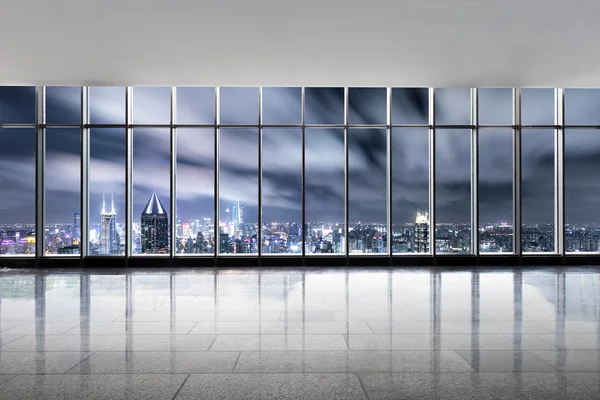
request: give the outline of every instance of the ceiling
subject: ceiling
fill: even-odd
[[[0,85],[90,85],[361,86],[600,87],[600,2],[593,0],[308,0],[302,1],[271,0],[1,0]]]

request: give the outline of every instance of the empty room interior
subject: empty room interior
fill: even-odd
[[[149,1],[1,0],[0,49],[0,399],[129,400],[352,399],[599,399],[600,395],[600,51],[600,7],[593,1],[354,0],[348,1],[201,0],[197,2]]]

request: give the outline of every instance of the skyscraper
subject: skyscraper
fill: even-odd
[[[169,224],[168,215],[166,211],[155,192],[154,191],[141,215],[141,237],[142,253],[146,254],[167,253],[169,249]]]
[[[80,237],[80,227],[81,222],[80,213],[76,212],[74,213],[73,230],[72,240],[74,244],[75,242],[79,243]]]
[[[116,212],[114,206],[114,197],[111,201],[111,210],[107,212],[106,208],[104,194],[103,197],[101,219],[101,228],[99,238],[99,254],[119,254],[120,248],[120,239],[116,227]]]
[[[415,242],[414,251],[416,253],[429,253],[429,217],[427,212],[423,213],[418,212],[416,217],[415,226],[415,237],[414,244]]]

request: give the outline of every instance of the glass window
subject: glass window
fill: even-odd
[[[171,87],[135,87],[133,90],[133,96],[132,111],[134,124],[170,124],[171,118]]]
[[[387,92],[386,88],[349,88],[348,101],[349,124],[387,124]]]
[[[65,255],[80,254],[80,180],[81,158],[80,146],[81,130],[77,128],[52,128],[46,130],[45,194],[45,255]]]
[[[242,128],[222,128],[219,133],[219,202],[219,224],[220,228],[219,249],[220,253],[253,254],[258,253],[258,231],[257,227],[258,217],[258,130]]]
[[[552,125],[555,123],[554,108],[554,89],[549,89],[544,88],[540,89],[521,89],[521,122],[523,126],[534,125]]]
[[[177,136],[177,222],[176,230],[177,246],[177,254],[214,254],[215,245],[214,216],[214,128],[178,128],[176,132]]]
[[[266,87],[262,89],[262,123],[267,125],[290,124],[302,124],[302,95],[301,88],[285,87]]]
[[[471,125],[471,90],[468,88],[441,88],[435,90],[435,123],[439,125]]]
[[[344,88],[305,88],[305,124],[344,124]]]
[[[121,87],[100,86],[89,88],[90,124],[125,124],[126,106],[126,87]]]
[[[289,254],[293,253],[297,254],[302,252],[302,133],[302,129],[289,128],[285,129],[271,128],[262,130],[262,235],[262,250],[264,254],[283,253]]]
[[[176,124],[215,124],[215,89],[212,87],[178,87],[176,93],[177,99],[176,103],[177,109],[177,113]]]
[[[429,88],[394,88],[392,91],[392,124],[396,125],[409,124],[413,124],[428,125],[429,121]]]
[[[430,253],[429,210],[429,128],[394,128],[392,132],[392,249],[393,253]]]
[[[35,124],[36,96],[35,98],[36,88],[33,86],[0,86],[0,124]]]
[[[478,104],[479,108],[478,112],[479,124],[484,125],[512,125],[513,119],[513,102],[512,89],[508,88],[483,88],[478,90]]]
[[[46,124],[81,124],[81,87],[71,86],[62,87],[50,86],[46,88]]]
[[[90,133],[89,194],[90,213],[89,218],[89,255],[125,255],[125,237],[126,233],[125,224],[125,179],[126,145],[126,131],[122,128],[91,128]]]
[[[564,91],[565,113],[565,124],[570,125],[600,125],[600,90],[596,89],[567,89]]]
[[[224,87],[220,89],[220,124],[247,124],[254,125],[258,124],[259,108],[258,88],[254,87]]]
[[[345,166],[344,129],[326,129],[314,128],[305,130],[305,188],[306,245],[305,254],[322,253],[345,253]]]
[[[35,157],[36,151],[35,130],[31,128],[22,128],[20,129],[0,129],[0,255],[28,254],[35,255]]]
[[[133,235],[132,254],[170,254],[170,198],[170,130],[166,128],[135,128],[133,132],[133,183],[133,200],[132,231]]]
[[[354,128],[349,130],[348,137],[348,157],[349,169],[348,173],[349,197],[349,215],[348,242],[350,254],[379,253],[387,253],[387,129]]]
[[[600,131],[584,129],[566,129],[565,135],[565,244],[567,252],[598,252],[600,241],[600,220],[598,216],[598,208],[600,201],[600,182],[597,178],[597,163],[599,159],[600,145]]]
[[[554,185],[555,181],[554,146],[554,129],[523,129],[522,134],[522,197],[521,201],[522,209],[522,252],[555,252],[554,237],[554,222],[555,190]]]
[[[513,129],[503,129],[489,128],[479,130],[479,184],[478,188],[479,210],[479,249],[481,253],[496,252],[513,252]]]
[[[471,252],[471,130],[461,129],[437,129],[436,134],[435,174],[436,196],[436,253],[450,253],[467,254]]]

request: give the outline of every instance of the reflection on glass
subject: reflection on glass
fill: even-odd
[[[348,91],[348,102],[349,124],[387,124],[387,92],[386,88],[350,88]]]
[[[469,88],[440,88],[435,90],[435,123],[441,125],[471,125],[471,97]]]
[[[598,211],[600,188],[600,182],[597,178],[597,163],[600,158],[600,136],[598,130],[578,129],[566,129],[565,134],[565,243],[567,252],[598,252],[600,241],[600,221]]]
[[[89,220],[89,255],[123,255],[125,251],[125,159],[126,155],[125,128],[91,128],[90,133],[89,196],[90,211]]]
[[[177,219],[176,224],[177,254],[214,254],[215,249],[214,214],[214,129],[196,128],[178,128],[176,132],[177,138],[177,180],[176,184],[177,194]]]
[[[171,87],[135,87],[133,90],[133,101],[132,105],[133,123],[138,124],[169,124],[171,119]]]
[[[305,124],[344,124],[344,88],[305,88]]]
[[[533,88],[531,89],[521,89],[521,122],[523,126],[534,125],[552,125],[555,123],[554,110],[554,89],[540,88],[542,89]]]
[[[36,88],[33,86],[0,86],[0,124],[35,124],[35,118],[36,100],[35,98]]]
[[[429,122],[429,88],[394,88],[392,91],[392,124],[396,125],[413,124],[427,125]]]
[[[262,123],[268,125],[291,124],[302,124],[302,95],[301,88],[287,87],[266,87],[262,89]]]
[[[344,129],[315,129],[305,129],[305,154],[306,158],[305,173],[305,197],[306,237],[305,254],[323,253],[328,254],[335,253],[340,254],[345,252],[345,231],[344,227],[345,213],[345,174]]]
[[[481,253],[513,252],[513,155],[512,129],[502,129],[488,128],[479,130],[479,183],[478,187],[479,213],[479,249]]]
[[[31,128],[23,129],[0,129],[0,249],[0,255],[26,254],[35,255],[35,130]]]
[[[45,255],[68,255],[80,253],[80,145],[81,130],[77,128],[54,128],[46,130],[45,197]]]
[[[522,134],[522,196],[521,200],[522,208],[522,252],[555,252],[554,227],[554,175],[555,169],[554,158],[554,129],[523,129]]]
[[[600,107],[600,90],[596,89],[567,89],[564,91],[565,125],[600,125],[600,114],[598,111]]]
[[[302,198],[301,194],[302,186],[302,130],[291,128],[285,129],[271,128],[262,130],[262,243],[262,253],[267,254],[298,254],[302,252]]]
[[[478,113],[479,123],[482,125],[512,125],[513,109],[512,89],[508,88],[482,88],[478,90]]]
[[[436,195],[436,253],[448,253],[467,254],[472,252],[471,245],[471,131],[463,129],[438,129],[436,133],[435,175]]]
[[[176,101],[177,112],[176,120],[177,124],[214,124],[215,120],[215,89],[212,87],[178,87],[176,91],[177,100]]]
[[[71,86],[62,87],[52,86],[46,87],[46,123],[51,124],[81,124],[81,87]]]
[[[392,253],[430,253],[429,216],[429,147],[428,128],[394,128],[392,134]]]
[[[90,124],[125,124],[126,104],[126,87],[97,86],[99,87],[89,87],[89,98],[90,120]]]
[[[220,89],[220,124],[258,124],[259,106],[258,88],[254,87],[224,87]]]
[[[349,197],[349,212],[348,245],[350,254],[379,253],[387,253],[387,146],[386,129],[353,128],[349,130],[348,137],[349,169],[348,173]]]
[[[219,253],[225,253],[246,254],[250,253],[254,254],[258,253],[258,211],[257,207],[258,199],[258,130],[242,128],[222,128],[219,133],[219,204]]]
[[[133,236],[132,249],[132,254],[170,254],[170,230],[169,226],[170,202],[170,133],[168,128],[135,128],[133,132],[133,219],[132,232]]]

